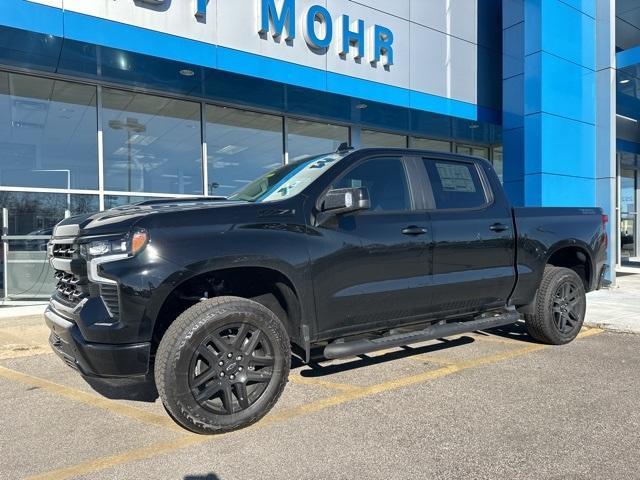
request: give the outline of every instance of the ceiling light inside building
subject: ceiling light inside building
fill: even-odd
[[[355,107],[356,109],[361,110],[368,108],[368,105],[364,103],[358,103],[360,104],[356,104]]]
[[[621,84],[626,84],[630,82],[630,80],[628,79],[624,79],[619,82]]]
[[[195,75],[194,71],[189,69],[183,69],[179,71],[180,74],[187,77],[191,77]]]

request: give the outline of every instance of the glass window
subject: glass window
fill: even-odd
[[[332,188],[355,188],[366,187],[369,192],[372,211],[398,211],[411,209],[411,201],[406,174],[402,161],[397,158],[376,158],[364,162],[354,168],[339,180]]]
[[[361,147],[367,148],[368,147],[402,148],[406,148],[407,144],[407,138],[406,136],[382,132],[364,129],[361,132]]]
[[[0,72],[0,148],[2,155],[0,162],[0,185],[69,189],[96,189],[98,185],[96,88],[92,86],[10,73]]]
[[[476,146],[470,145],[456,145],[456,153],[463,155],[473,156],[475,157],[482,158],[488,160],[489,158],[489,149],[485,147]]]
[[[313,156],[325,153],[335,152],[342,143],[349,141],[349,128],[341,126],[296,119],[288,119],[288,156],[290,163],[308,156]]]
[[[69,195],[62,193],[0,192],[0,208],[7,208],[9,219],[9,235],[26,235],[30,234],[45,235],[51,234],[52,227],[65,218],[65,211],[69,210],[72,215],[99,211],[99,201],[97,195],[81,195],[75,194]]]
[[[474,165],[460,162],[424,159],[429,175],[437,209],[476,208],[485,204],[487,200],[479,175]]]
[[[162,197],[140,196],[111,195],[105,195],[104,201],[105,209],[108,209],[130,204],[137,203],[150,200],[156,200],[164,198],[172,198],[170,197]]]
[[[7,240],[9,249],[8,257],[4,259],[0,257],[0,287],[3,291],[3,295],[9,298],[27,300],[48,298],[54,289],[55,281],[46,256],[47,237],[52,235],[53,227],[65,217],[65,211],[69,210],[71,215],[94,212],[99,210],[98,195],[75,195],[25,192],[0,192],[0,208],[8,209],[8,234],[12,236],[20,236],[24,238]],[[8,284],[4,285],[4,268],[7,269]]]
[[[200,104],[155,96],[109,89],[103,89],[103,117],[105,190],[191,194],[202,194],[203,187],[202,174],[202,151],[200,125]]]
[[[209,194],[214,195],[228,196],[275,168],[283,165],[283,122],[282,117],[235,109],[208,105],[206,109],[206,127]]]
[[[411,148],[434,151],[443,152],[451,152],[451,142],[445,141],[414,137],[410,137],[410,144]]]
[[[494,147],[492,151],[492,163],[495,170],[502,184],[503,182],[504,163],[503,158],[503,146]]]

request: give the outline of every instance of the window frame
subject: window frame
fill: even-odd
[[[479,211],[484,210],[492,206],[495,202],[495,198],[494,194],[484,170],[480,167],[479,162],[472,159],[436,157],[428,156],[420,156],[419,159],[424,177],[423,187],[427,193],[427,206],[426,211],[431,212],[458,212]],[[476,207],[448,208],[438,208],[436,203],[431,176],[425,163],[427,161],[442,161],[463,164],[470,166],[476,171],[485,197],[485,203]]]
[[[414,213],[418,210],[417,193],[415,190],[415,185],[411,178],[410,171],[408,164],[411,159],[409,156],[402,154],[385,154],[381,153],[359,159],[334,178],[326,188],[318,195],[315,206],[317,211],[321,211],[322,202],[327,193],[333,189],[333,185],[340,181],[353,170],[368,161],[379,159],[396,159],[400,161],[405,177],[410,203],[410,208],[401,210],[390,210],[376,211],[371,209],[355,211],[347,215],[393,215]]]

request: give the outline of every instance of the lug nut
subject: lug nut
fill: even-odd
[[[224,364],[223,360],[222,362],[221,360],[218,364],[219,366],[223,366]]]
[[[239,366],[238,369],[238,371],[243,371],[243,367],[241,366]]]
[[[220,377],[224,377],[225,375],[225,373],[224,372],[220,372]]]
[[[232,353],[228,353],[227,356],[229,358],[231,358],[233,356]]]
[[[229,376],[230,380],[234,380],[235,376],[233,374]]]
[[[236,358],[236,360],[240,361],[243,358],[242,355],[238,355]]]

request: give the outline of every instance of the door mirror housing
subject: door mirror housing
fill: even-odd
[[[325,213],[336,214],[341,214],[370,209],[370,199],[367,187],[359,187],[357,188],[351,188],[335,189],[328,191],[323,200],[321,206],[321,211]]]

